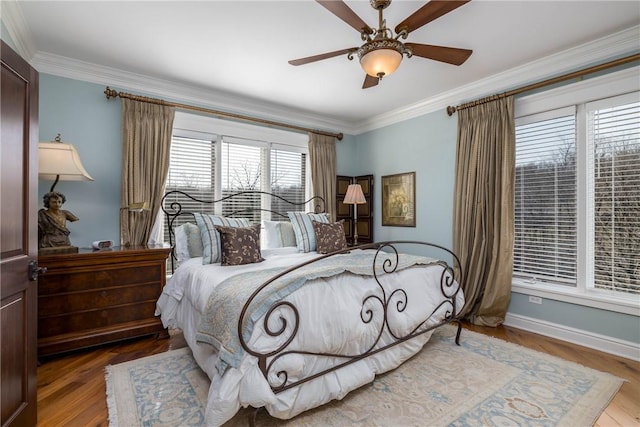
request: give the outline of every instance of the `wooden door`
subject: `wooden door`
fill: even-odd
[[[374,182],[373,175],[364,175],[355,177],[354,180],[356,184],[360,184],[367,202],[366,204],[357,205],[357,225],[358,243],[362,244],[366,243],[370,243],[374,241],[373,232],[373,190]]]
[[[5,43],[1,41],[1,94],[0,197],[0,341],[1,386],[0,390],[1,426],[35,426],[37,419],[37,281],[29,275],[30,263],[37,262],[37,218],[38,106],[38,73]]]
[[[343,201],[347,191],[348,186],[352,183],[353,178],[349,176],[344,176],[338,175],[336,178],[336,222],[343,220],[343,225],[347,242],[350,243],[353,241],[353,206],[344,204]]]

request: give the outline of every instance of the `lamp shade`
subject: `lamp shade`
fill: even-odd
[[[378,49],[370,51],[360,58],[360,62],[362,69],[369,75],[374,77],[387,76],[396,71],[400,64],[403,57],[401,53],[397,50],[388,48],[389,49]]]
[[[59,176],[59,180],[68,181],[93,181],[93,179],[84,168],[81,161],[78,153],[74,147],[70,144],[59,142],[41,142],[38,149],[39,155],[39,178],[49,180],[56,180]]]
[[[350,184],[347,189],[347,191],[343,203],[348,204],[366,204],[366,199],[363,193],[362,188],[360,184]]]

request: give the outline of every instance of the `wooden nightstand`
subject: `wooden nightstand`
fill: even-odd
[[[80,249],[78,253],[45,255],[38,258],[39,266],[48,269],[38,277],[38,357],[44,356],[150,334],[166,334],[159,318],[154,315],[156,302],[162,291],[166,277],[166,260],[172,248],[161,247],[117,247],[107,250]]]

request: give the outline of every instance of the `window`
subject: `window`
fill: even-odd
[[[271,177],[271,193],[289,201],[296,203],[298,208],[292,210],[292,206],[277,198],[272,199],[271,211],[280,212],[299,210],[304,210],[302,204],[310,198],[306,196],[306,179],[307,169],[306,165],[308,156],[304,153],[276,149],[272,149],[270,161]],[[280,220],[282,218],[272,214],[271,220]]]
[[[593,269],[593,282],[595,288],[640,294],[640,103],[634,95],[589,103],[586,107],[587,120],[588,162],[588,199],[593,205],[593,217],[589,218],[591,232],[589,246],[594,248]]]
[[[165,201],[167,205],[174,201],[179,201],[187,212],[215,212],[226,216],[243,217],[257,223],[263,219],[274,220],[286,219],[269,211],[284,213],[288,211],[306,210],[305,202],[309,191],[307,171],[307,136],[283,131],[184,114],[176,113],[170,157],[170,164],[166,191],[179,190],[202,200],[217,200],[242,191],[261,191],[275,194],[283,198],[299,204],[295,206],[273,198],[255,194],[231,198],[215,205],[198,203],[178,193]],[[194,219],[186,215],[177,218],[175,226]],[[168,230],[164,229],[164,239],[168,242]]]
[[[545,281],[572,285],[576,285],[576,235],[577,227],[576,208],[577,204],[576,193],[577,172],[576,161],[575,110],[573,108],[532,116],[520,121],[516,128],[515,224],[516,230],[514,253],[514,275],[534,281]]]
[[[623,72],[612,86],[615,76],[600,78],[525,98],[516,101],[516,144],[514,289],[540,290],[542,296],[553,298],[561,294],[592,300],[627,302],[637,306],[640,294],[640,95],[636,71]],[[630,76],[627,93],[613,96],[606,90],[622,91],[620,81],[625,80]],[[585,302],[569,298],[563,300],[580,303]]]

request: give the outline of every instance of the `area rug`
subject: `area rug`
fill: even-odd
[[[455,326],[447,326],[437,330],[431,339],[417,355],[395,370],[377,377],[374,382],[350,393],[343,400],[335,401],[286,421],[272,419],[262,410],[258,417],[258,426],[542,426],[592,426],[624,382],[617,377],[497,339],[463,329],[460,347],[454,344]],[[110,427],[162,426],[203,426],[209,380],[196,365],[189,350],[186,348],[107,367],[107,394]],[[224,426],[246,426],[249,409],[243,409]]]

